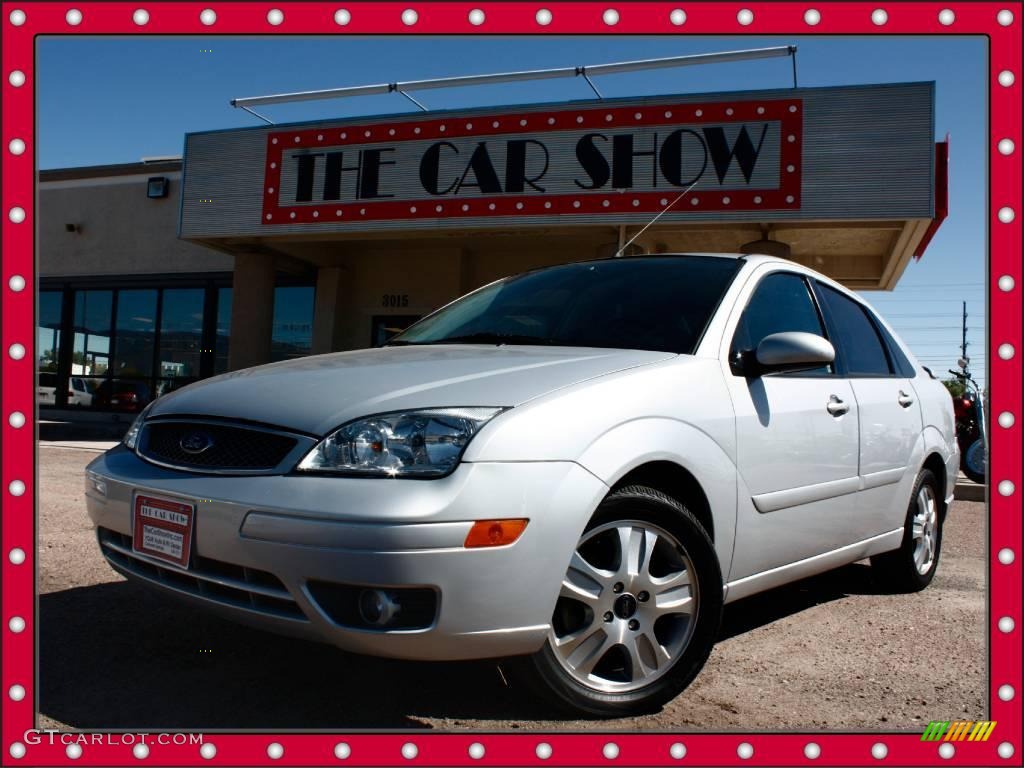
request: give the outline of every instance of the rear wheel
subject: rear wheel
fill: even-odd
[[[974,482],[980,484],[985,484],[987,459],[984,441],[980,437],[973,441],[968,447],[964,454],[962,465],[964,473]]]
[[[940,554],[942,535],[942,518],[939,499],[939,484],[934,474],[926,469],[921,471],[915,484],[908,510],[901,548],[871,558],[872,565],[886,586],[896,591],[907,592],[920,591],[929,585],[936,571]]]
[[[722,607],[722,581],[714,546],[701,525],[681,503],[647,487],[633,486],[613,492],[601,504],[578,543],[561,587],[547,642],[539,652],[518,662],[534,688],[563,709],[592,715],[617,716],[653,710],[680,693],[697,675],[710,653],[718,629]]]

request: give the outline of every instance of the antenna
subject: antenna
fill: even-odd
[[[616,252],[615,258],[619,258],[634,241],[645,231],[666,213],[690,191],[698,182],[694,181],[649,222]]]

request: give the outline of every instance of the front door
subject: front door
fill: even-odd
[[[812,370],[747,377],[733,374],[728,377],[737,421],[737,465],[739,473],[737,537],[734,563],[738,564],[729,578],[733,581],[826,552],[856,541],[851,525],[858,482],[858,405],[850,382],[838,376],[834,365]],[[803,276],[774,268],[758,280],[734,331],[729,358],[742,351],[755,349],[764,336],[785,331],[799,331],[828,336],[811,289]]]

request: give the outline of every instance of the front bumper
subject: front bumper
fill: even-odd
[[[543,642],[569,559],[585,524],[609,488],[579,465],[567,462],[464,463],[446,479],[424,480],[281,475],[238,477],[199,475],[156,467],[120,446],[94,460],[87,468],[86,495],[89,515],[100,531],[101,550],[110,564],[125,576],[141,579],[237,620],[275,631],[326,641],[353,652],[412,659],[470,659],[522,654],[537,650]],[[389,588],[429,587],[438,593],[434,623],[424,629],[387,631],[355,628],[337,623],[310,592],[310,581]],[[183,572],[131,552],[132,500],[136,491],[196,502],[192,572]],[[464,550],[462,543],[474,520],[526,517],[530,521],[521,538],[510,546]],[[212,572],[194,564],[217,563]]]

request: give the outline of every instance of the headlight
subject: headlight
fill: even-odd
[[[347,473],[391,477],[438,477],[450,473],[457,464],[470,440],[479,429],[504,409],[492,407],[465,407],[429,409],[378,415],[348,423],[324,438],[298,465],[297,470]]]
[[[152,405],[152,404],[144,408],[132,423],[128,430],[122,439],[123,444],[130,449],[134,451],[136,448],[139,435],[146,417]]]

